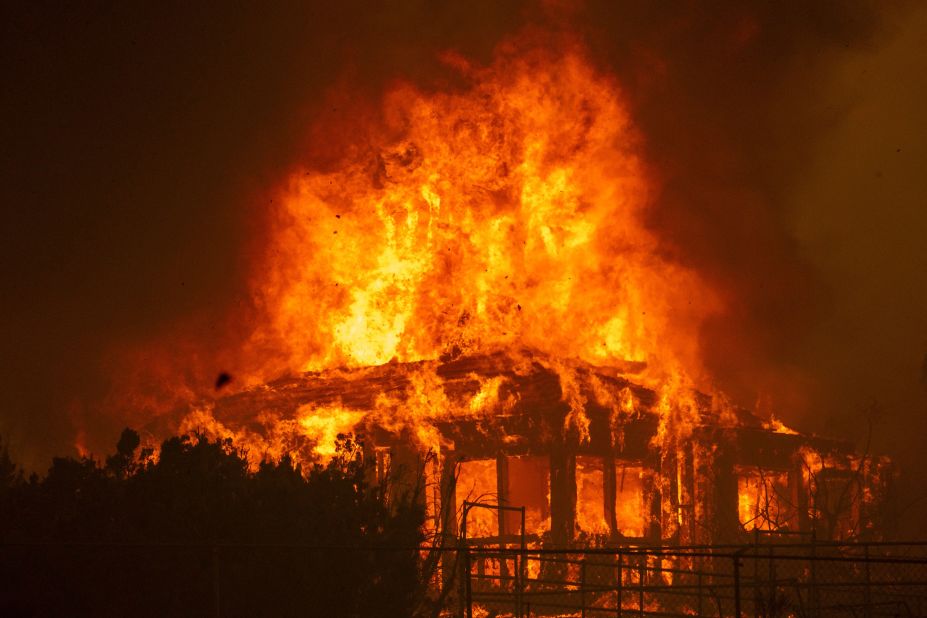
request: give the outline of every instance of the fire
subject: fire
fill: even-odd
[[[363,114],[327,134],[339,135],[337,163],[294,170],[270,204],[265,248],[255,263],[250,282],[254,322],[224,361],[233,360],[238,392],[210,402],[181,380],[163,400],[188,404],[176,429],[232,438],[256,460],[292,455],[299,464],[334,458],[339,435],[369,431],[383,440],[362,453],[374,457],[376,479],[392,481],[391,472],[423,454],[429,532],[437,534],[449,519],[473,541],[505,543],[520,535],[528,547],[585,540],[594,543],[663,541],[684,544],[722,538],[709,524],[730,503],[743,531],[794,532],[809,518],[852,533],[860,514],[854,497],[872,501],[861,475],[880,476],[878,466],[826,461],[813,448],[802,452],[802,470],[783,459],[801,436],[777,419],[745,425],[746,414],[715,389],[702,364],[699,343],[702,324],[725,310],[721,295],[693,269],[672,259],[673,251],[646,222],[660,189],[657,177],[642,156],[642,141],[622,89],[613,77],[598,70],[577,44],[563,45],[555,51],[523,37],[500,47],[489,66],[478,66],[452,54],[444,56],[456,86],[430,90],[399,82],[384,95],[376,114]],[[763,430],[789,440],[743,453],[727,444],[738,429]],[[498,576],[508,567],[498,560],[481,568]],[[538,560],[527,568],[534,578],[542,577]],[[465,501],[482,503],[463,516]],[[715,475],[735,482],[710,486]],[[849,500],[853,517],[840,515]],[[490,504],[517,509],[498,512]],[[779,461],[765,468],[764,457]]]
[[[643,481],[643,469],[638,466],[621,466],[617,473],[617,479],[616,488],[617,492],[616,509],[617,527],[622,534],[629,537],[643,537],[645,533],[645,511]]]
[[[582,531],[593,534],[607,534],[610,529],[605,515],[602,497],[604,493],[604,475],[601,461],[593,457],[578,456],[576,463],[576,482],[577,486],[576,509],[577,527]]]
[[[338,435],[350,433],[363,414],[357,411],[349,410],[338,407],[333,408],[327,407],[318,408],[308,405],[300,408],[298,412],[298,423],[301,430],[316,441],[314,452],[318,455],[324,457],[332,457],[335,453],[335,444]]]
[[[771,416],[769,420],[763,424],[764,428],[774,432],[792,435],[797,435],[798,432],[784,424],[781,420],[777,419],[775,416]]]
[[[266,251],[255,267],[251,283],[256,314],[254,329],[238,353],[239,387],[255,387],[279,375],[422,361],[506,350],[516,359],[536,350],[553,364],[571,412],[566,423],[588,439],[588,421],[570,359],[596,365],[644,368],[639,381],[662,392],[660,439],[685,435],[697,420],[687,394],[702,375],[698,345],[699,324],[721,308],[717,294],[693,271],[668,259],[658,237],[644,223],[658,188],[639,153],[642,144],[617,81],[595,69],[577,45],[557,55],[521,41],[501,46],[493,63],[482,68],[450,54],[445,59],[467,86],[433,93],[400,82],[384,96],[377,122],[358,118],[356,125],[343,127],[346,156],[330,169],[298,169],[273,200]],[[428,425],[440,416],[487,413],[499,407],[501,379],[482,385],[469,403],[449,402],[427,364],[414,376],[415,386],[406,393],[384,392],[375,412],[380,424],[411,427],[424,447],[439,450],[441,440]],[[318,421],[305,409],[292,429],[302,436],[316,431],[319,445],[364,416],[360,410],[320,411]],[[632,394],[608,394],[617,419],[634,413]],[[330,455],[329,447],[315,446],[316,455]]]
[[[578,375],[577,365],[628,369],[637,382],[659,393],[660,429],[654,443],[682,442],[700,421],[692,390],[707,381],[698,353],[700,325],[723,309],[719,294],[693,270],[667,257],[673,252],[645,222],[660,189],[642,156],[642,142],[617,79],[598,70],[579,45],[559,40],[556,53],[545,43],[525,36],[501,45],[489,66],[478,66],[450,53],[444,56],[449,71],[457,73],[454,88],[428,90],[397,82],[383,97],[376,114],[360,114],[338,132],[340,160],[328,166],[295,169],[269,206],[265,250],[257,255],[250,281],[253,309],[245,338],[214,355],[233,368],[235,390],[260,388],[277,377],[307,372],[363,379],[364,369],[394,364],[405,372],[404,385],[385,388],[374,401],[359,407],[334,399],[300,408],[293,417],[278,418],[270,411],[254,410],[255,418],[231,424],[213,419],[192,380],[144,379],[166,389],[160,411],[178,408],[179,400],[196,409],[172,429],[197,429],[234,436],[258,457],[274,456],[295,448],[323,460],[331,456],[334,437],[367,421],[412,436],[423,449],[439,452],[445,445],[434,424],[442,419],[503,414],[518,402],[505,377],[471,376],[475,386],[466,401],[449,397],[437,372],[438,361],[479,354],[505,354],[515,375],[526,375],[538,361],[558,375],[563,399],[570,409],[563,429],[589,441],[589,377]],[[614,429],[640,410],[630,389],[612,391],[592,377],[592,398],[612,411]],[[145,352],[143,374],[166,376],[178,355],[171,349],[162,364]],[[203,365],[208,352],[188,350],[183,359]],[[149,392],[138,392],[125,407],[151,400]],[[592,530],[604,529],[598,520],[588,523]],[[174,374],[196,374],[199,367]]]
[[[464,501],[473,502],[496,503],[498,499],[496,492],[496,460],[475,460],[461,463],[456,486],[456,503],[462,505]],[[467,516],[468,535],[472,537],[489,537],[498,536],[498,521],[494,510],[479,508],[474,508]]]
[[[277,459],[289,454],[297,463],[313,460],[327,460],[335,455],[338,434],[350,434],[364,413],[337,406],[307,406],[300,407],[295,419],[287,419],[261,412],[256,412],[254,421],[261,429],[255,430],[244,427],[231,427],[216,419],[209,407],[197,408],[186,415],[179,426],[180,433],[202,433],[212,439],[232,438],[235,444],[246,449],[248,457],[254,464],[266,458]]]
[[[536,50],[522,52],[509,45],[489,67],[475,67],[458,58],[449,58],[470,84],[461,91],[429,93],[401,83],[384,97],[381,124],[345,127],[344,137],[354,142],[341,166],[332,171],[300,170],[292,176],[275,208],[267,256],[253,279],[255,299],[263,314],[247,348],[272,351],[293,372],[433,359],[441,355],[517,347],[603,364],[629,360],[645,362],[656,376],[672,362],[698,373],[697,324],[717,309],[717,298],[695,273],[662,257],[658,240],[644,225],[644,215],[655,190],[639,154],[640,142],[616,81],[596,71],[577,48],[558,56]]]
[[[739,521],[745,530],[754,530],[773,531],[783,529],[796,529],[797,507],[797,499],[793,497],[788,472],[780,471],[750,469],[740,471],[738,475],[738,511]]]

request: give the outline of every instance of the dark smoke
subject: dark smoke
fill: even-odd
[[[486,63],[497,43],[529,22],[548,30],[578,30],[601,69],[616,73],[630,98],[660,188],[649,223],[661,235],[667,255],[699,270],[725,293],[731,313],[704,328],[705,357],[719,385],[745,406],[767,400],[786,421],[805,429],[863,440],[863,410],[880,409],[873,443],[908,463],[927,427],[922,364],[927,343],[927,265],[923,170],[925,125],[924,46],[927,12],[922,7],[872,2],[769,3],[765,2],[671,3],[614,2],[434,3],[421,0],[389,3],[345,2],[245,5],[216,12],[180,4],[128,5],[97,3],[63,9],[31,5],[3,8],[4,222],[0,254],[3,284],[0,430],[23,462],[41,469],[50,455],[71,450],[78,425],[103,447],[118,434],[118,421],[100,413],[98,403],[112,387],[102,361],[113,351],[175,331],[179,321],[206,346],[228,337],[228,310],[245,302],[245,267],[260,246],[260,222],[268,191],[308,152],[317,166],[336,159],[309,129],[320,114],[348,116],[399,77],[432,87],[449,78],[436,53],[451,49]],[[346,83],[357,100],[336,100],[327,95],[336,83]],[[235,367],[207,367],[209,379]]]

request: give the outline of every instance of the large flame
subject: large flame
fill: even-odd
[[[567,421],[585,432],[584,398],[569,369],[569,358],[597,365],[647,367],[638,379],[661,393],[659,440],[688,431],[697,413],[688,392],[703,376],[698,343],[700,324],[721,309],[717,294],[692,270],[666,256],[672,252],[646,224],[648,210],[658,197],[658,188],[641,155],[642,143],[616,79],[595,69],[579,45],[559,45],[559,52],[521,40],[501,46],[490,66],[476,66],[452,54],[445,55],[449,70],[458,73],[457,85],[444,91],[428,91],[401,82],[383,96],[380,113],[360,116],[325,133],[343,141],[331,150],[346,153],[337,165],[296,170],[272,202],[265,252],[255,263],[250,283],[255,311],[254,328],[233,354],[237,386],[256,386],[285,373],[329,370],[506,350],[536,350],[549,359],[566,359],[554,366],[571,413]],[[331,452],[323,438],[349,428],[361,415],[337,406],[319,410],[304,409],[286,425],[316,443],[317,456]],[[446,396],[423,374],[403,402],[418,437],[432,447],[438,439],[426,421],[442,414]],[[490,410],[500,384],[485,384],[468,406],[470,414]],[[174,405],[193,391],[179,383],[165,399]],[[616,413],[628,406],[628,397],[614,396]],[[385,403],[377,413],[382,423],[397,422],[387,418]],[[183,356],[187,363],[205,355],[195,352]],[[151,355],[144,354],[146,373],[152,372]],[[197,422],[209,426],[201,408]]]
[[[560,56],[536,50],[524,54],[505,46],[491,66],[478,69],[457,58],[450,58],[471,85],[461,91],[429,93],[401,84],[386,94],[378,126],[344,126],[343,138],[354,144],[339,169],[325,173],[306,169],[294,174],[277,205],[266,261],[256,272],[252,286],[264,316],[249,346],[282,355],[288,368],[302,371],[434,358],[441,354],[517,346],[601,364],[628,360],[643,361],[661,371],[699,373],[698,324],[717,307],[716,298],[695,273],[662,257],[658,239],[644,226],[645,212],[655,193],[639,154],[640,143],[615,80],[594,70],[578,49]]]

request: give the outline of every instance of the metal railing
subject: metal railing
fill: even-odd
[[[43,569],[53,566],[65,573],[92,566],[102,585],[118,575],[127,583],[145,584],[144,571],[151,557],[178,567],[177,574],[164,573],[158,582],[196,604],[198,615],[227,615],[242,607],[239,591],[246,590],[249,578],[267,568],[305,569],[307,574],[332,563],[328,557],[407,556],[433,552],[445,558],[440,576],[431,581],[446,616],[500,615],[522,618],[544,616],[598,617],[689,616],[820,617],[843,616],[927,616],[927,543],[858,543],[786,542],[780,537],[757,535],[751,544],[674,547],[637,544],[563,549],[543,547],[522,532],[491,538],[468,538],[462,525],[460,537],[438,546],[325,546],[290,544],[108,544],[104,543],[4,544],[0,547],[0,564],[13,573],[31,572],[37,590],[45,589]],[[267,607],[275,607],[286,600],[286,596],[267,598]],[[15,591],[8,589],[0,595],[0,604]],[[120,570],[100,570],[100,565],[118,565]],[[299,589],[289,589],[290,596],[298,597]],[[438,595],[448,585],[452,594]],[[147,587],[137,593],[144,599]]]
[[[470,618],[476,606],[514,617],[567,615],[572,616],[749,616],[771,618],[780,616],[815,617],[844,616],[927,616],[927,545],[918,543],[797,543],[757,542],[747,545],[672,547],[629,545],[610,547],[559,549],[478,545],[471,539],[460,548],[467,554],[464,561],[466,617]],[[512,573],[501,567],[507,563],[520,567]]]
[[[528,545],[523,534],[519,543],[513,538],[468,539],[464,524],[458,550],[462,552],[461,614],[471,618],[475,608],[517,618],[540,616],[744,616],[771,618],[782,616],[927,616],[927,543],[837,543],[816,541],[813,537],[797,542],[785,535],[755,533],[753,543],[740,545],[659,546],[638,544],[560,549]],[[471,508],[497,508],[467,503],[463,514]]]
[[[525,508],[500,505],[493,505],[476,502],[464,501],[462,506],[461,531],[459,546],[464,548],[463,561],[463,572],[469,575],[461,579],[463,587],[461,598],[466,600],[464,605],[467,618],[473,618],[473,585],[474,577],[487,581],[496,580],[511,586],[511,593],[514,612],[518,616],[524,616],[524,597],[527,579],[527,563],[528,557],[525,530]],[[486,509],[495,511],[500,526],[501,534],[487,542],[498,543],[497,551],[506,553],[499,553],[494,563],[483,552],[483,539],[476,540],[476,546],[472,545],[467,533],[469,514],[472,509]],[[520,514],[520,523],[518,535],[505,535],[502,515],[507,512],[514,512]],[[489,561],[498,571],[498,575],[487,577],[485,566]],[[516,551],[508,552],[508,544],[516,544]],[[476,560],[477,574],[473,574],[474,559]]]

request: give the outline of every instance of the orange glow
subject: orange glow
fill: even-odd
[[[539,534],[550,529],[550,494],[549,461],[548,457],[523,456],[521,457],[511,457],[507,459],[508,475],[506,505],[525,507],[525,534]],[[505,516],[506,534],[518,534],[521,530],[521,521],[520,514],[508,511]]]
[[[604,475],[602,457],[576,456],[576,526],[581,531],[594,534],[609,534],[609,526],[605,514],[604,487]]]
[[[464,501],[493,505],[497,504],[498,497],[497,490],[496,459],[481,460],[465,461],[460,464],[456,487],[456,502],[461,509]],[[482,538],[498,536],[498,521],[497,510],[477,507],[471,509],[467,516],[467,538]]]
[[[233,438],[254,463],[290,453],[298,464],[324,463],[335,456],[340,434],[366,435],[377,479],[394,481],[390,468],[424,456],[426,534],[439,538],[448,519],[476,545],[513,543],[499,533],[537,535],[527,546],[590,541],[631,546],[658,543],[700,544],[715,523],[728,522],[728,489],[732,456],[719,432],[697,431],[708,422],[727,431],[750,417],[718,391],[702,363],[700,341],[705,323],[725,313],[723,296],[658,235],[651,212],[661,190],[654,170],[650,168],[624,92],[614,77],[600,71],[580,46],[559,41],[556,49],[525,37],[501,45],[486,67],[449,54],[444,59],[453,76],[446,88],[395,82],[372,107],[323,131],[333,142],[325,165],[294,167],[268,203],[262,245],[254,254],[240,338],[215,354],[184,348],[163,355],[138,354],[148,388],[170,390],[158,399],[142,388],[120,406],[171,412],[177,431]],[[837,491],[852,481],[828,472],[833,466],[808,448],[800,472],[737,467],[738,517],[744,531],[798,530],[798,491],[814,493],[801,522],[840,513],[857,494]],[[525,525],[517,513],[474,507],[462,522],[464,502],[525,508]],[[486,559],[477,574],[512,574],[511,562]],[[218,398],[212,388],[215,366],[236,376]],[[644,561],[654,581],[672,582],[673,570]],[[762,428],[781,434],[797,434],[772,415]],[[171,380],[175,362],[190,362],[186,379]],[[547,576],[536,557],[525,566],[531,578]],[[577,582],[580,565],[551,568]],[[640,573],[630,561],[622,574],[632,587]],[[858,506],[856,513],[833,524],[849,531],[858,521]],[[736,459],[785,466],[779,458]],[[723,492],[709,486],[722,473]],[[648,597],[647,612],[660,610]]]
[[[745,530],[757,529],[767,531],[787,529],[795,530],[797,513],[796,501],[793,497],[789,482],[789,473],[784,471],[764,470],[753,468],[742,468],[737,470],[738,482],[738,509],[739,521]]]
[[[409,431],[425,451],[445,448],[433,423],[449,416],[494,414],[507,409],[505,377],[482,381],[469,401],[450,400],[432,363],[436,358],[503,352],[517,362],[537,356],[559,377],[563,400],[571,409],[565,423],[587,441],[590,425],[574,364],[634,369],[635,381],[660,393],[658,443],[689,435],[698,420],[690,392],[706,379],[698,351],[701,324],[723,310],[719,294],[693,270],[669,258],[673,253],[644,222],[660,189],[642,156],[642,141],[615,77],[598,71],[579,44],[524,35],[501,45],[489,65],[478,66],[450,53],[444,57],[455,87],[427,90],[398,81],[367,109],[348,118],[318,120],[331,144],[315,144],[331,155],[324,166],[296,167],[268,202],[261,246],[252,259],[249,308],[229,318],[244,334],[217,345],[196,346],[195,337],[179,333],[161,355],[148,348],[128,352],[124,397],[113,397],[112,407],[158,414],[196,407],[186,419],[172,418],[171,429],[225,430],[257,457],[275,455],[299,444],[306,459],[331,457],[333,436],[369,419],[388,429]],[[212,419],[208,401],[217,365],[235,376],[227,392],[257,389],[281,376],[315,372],[346,377],[342,370],[381,366],[392,361],[406,364],[415,386],[407,392],[385,390],[375,406],[359,409],[333,402],[300,410],[296,418]],[[638,405],[630,391],[611,393],[593,383],[594,396],[619,419],[635,414]]]
[[[643,468],[639,466],[631,466],[617,465],[616,470],[616,519],[619,532],[625,536],[634,537],[640,537],[644,535],[645,527],[645,509],[643,479]]]
[[[334,173],[302,172],[293,178],[280,208],[269,274],[265,270],[254,287],[271,315],[261,336],[278,337],[298,368],[310,371],[334,364],[365,365],[432,358],[453,345],[468,349],[517,344],[595,361],[663,359],[694,344],[676,340],[666,316],[674,301],[693,301],[695,276],[658,259],[655,241],[638,220],[649,196],[644,169],[636,154],[637,140],[615,84],[594,72],[576,53],[555,60],[538,54],[501,59],[490,69],[470,69],[474,89],[466,93],[425,95],[408,86],[397,87],[385,100],[386,127],[367,130],[397,132],[403,137],[362,152]]]
[[[769,421],[763,423],[763,428],[778,433],[793,435],[797,435],[798,432],[790,428],[774,416],[771,416]]]
[[[647,368],[642,380],[667,391],[667,412],[680,427],[689,408],[673,412],[674,400],[701,374],[697,342],[698,324],[719,309],[718,297],[691,271],[662,257],[658,241],[642,222],[653,192],[646,167],[638,155],[640,144],[616,82],[592,68],[578,47],[556,54],[506,45],[489,67],[475,67],[456,57],[449,61],[470,85],[454,92],[423,92],[408,84],[398,84],[383,98],[381,120],[344,127],[344,139],[353,141],[342,163],[326,171],[298,169],[273,203],[268,247],[252,281],[258,324],[244,347],[245,363],[255,368],[237,383],[246,386],[264,383],[278,371],[312,371],[432,359],[444,354],[533,349],[557,358],[575,358],[600,365],[637,361]],[[585,431],[583,404],[571,387],[569,367],[557,367],[566,400],[574,411],[568,422]],[[486,384],[470,404],[475,412],[498,396],[498,384]],[[442,413],[432,400],[429,411],[411,410],[426,418]],[[615,405],[626,413],[634,404],[627,397]]]

